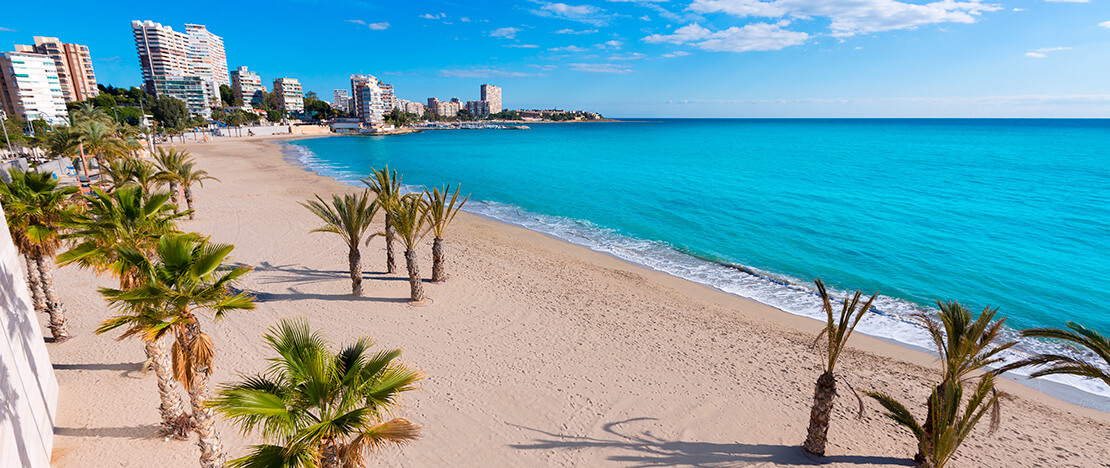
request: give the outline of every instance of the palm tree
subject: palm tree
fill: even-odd
[[[416,246],[429,232],[425,227],[427,223],[426,203],[421,195],[410,194],[402,197],[387,210],[390,214],[395,229],[395,233],[405,247],[404,255],[408,272],[411,292],[410,300],[415,303],[421,303],[425,298],[416,257]]]
[[[325,225],[309,232],[324,232],[337,234],[342,237],[349,249],[348,256],[350,275],[352,283],[352,296],[362,296],[362,278],[360,245],[367,230],[372,224],[378,210],[377,202],[370,202],[368,191],[364,190],[360,195],[346,194],[342,197],[334,194],[330,205],[317,195],[317,200],[311,200],[301,204],[323,220]]]
[[[435,283],[446,282],[446,275],[444,269],[445,260],[444,243],[444,236],[447,228],[455,216],[469,199],[469,195],[460,202],[458,200],[460,186],[458,186],[448,202],[447,196],[450,191],[450,184],[441,189],[433,188],[431,192],[424,191],[428,196],[427,212],[433,235],[433,264],[431,281]]]
[[[158,183],[157,170],[152,163],[138,158],[127,157],[107,162],[105,173],[111,182],[109,192],[127,185],[136,185],[140,187],[144,195],[149,195]]]
[[[79,125],[91,122],[96,122],[106,124],[110,124],[114,123],[114,119],[110,116],[102,109],[89,102],[82,102],[77,109],[72,110],[72,119],[74,125]]]
[[[938,301],[938,323],[922,313],[919,317],[927,329],[940,357],[942,368],[942,379],[927,401],[927,417],[923,427],[925,436],[930,437],[934,432],[933,417],[937,410],[938,400],[948,394],[948,387],[962,383],[971,373],[995,364],[1001,361],[1000,353],[1015,345],[1015,341],[995,343],[1000,340],[1005,318],[991,322],[999,309],[986,307],[977,319],[972,320],[972,313],[956,301],[944,302]],[[997,399],[992,399],[992,427],[996,426],[1000,417]],[[915,459],[919,460],[925,457],[926,453],[920,451]]]
[[[803,446],[804,450],[813,455],[824,456],[830,418],[836,394],[836,378],[833,372],[838,359],[855,327],[870,308],[878,293],[876,293],[860,307],[861,291],[857,290],[853,297],[845,299],[838,317],[834,316],[834,312],[829,294],[822,280],[818,278],[815,282],[822,300],[822,307],[827,317],[826,326],[818,337],[818,341],[823,336],[827,337],[827,347],[824,364],[824,371],[818,379],[816,384],[807,437]]]
[[[1022,336],[1062,340],[1080,349],[1084,349],[1095,355],[1101,363],[1097,364],[1075,357],[1053,353],[1037,355],[1006,366],[1001,370],[1005,371],[1027,366],[1037,366],[1042,367],[1030,374],[1031,379],[1056,374],[1067,374],[1100,380],[1110,386],[1110,372],[1104,370],[1110,366],[1110,339],[1078,323],[1069,321],[1066,325],[1068,330],[1049,328],[1036,328],[1022,331]]]
[[[103,174],[107,160],[126,152],[125,144],[116,136],[113,125],[94,120],[87,120],[76,126],[75,130],[80,136],[80,141],[84,150],[92,153],[96,158],[99,170]],[[103,176],[101,176],[99,182],[103,182]]]
[[[156,175],[157,180],[168,183],[173,205],[174,203],[176,212],[179,203],[180,186],[183,180],[181,176],[182,168],[185,164],[193,162],[187,151],[178,151],[172,146],[169,151],[159,148],[154,156],[159,171]]]
[[[177,174],[184,193],[184,197],[189,211],[189,219],[193,219],[195,211],[193,208],[194,197],[193,199],[192,185],[195,183],[202,186],[204,180],[214,180],[219,181],[219,179],[211,176],[204,170],[194,169],[196,163],[190,162],[182,164],[178,169]]]
[[[59,187],[52,173],[39,173],[10,170],[11,181],[0,185],[0,200],[7,214],[8,227],[14,243],[22,254],[34,262],[51,331],[55,343],[65,342],[70,337],[62,305],[56,297],[52,273],[51,260],[61,245],[63,228],[76,214],[78,207],[70,202],[70,197],[79,191],[76,187]]]
[[[398,409],[401,394],[414,389],[422,374],[397,361],[401,350],[371,352],[373,342],[368,338],[360,338],[336,353],[329,350],[323,338],[311,331],[305,320],[283,320],[263,337],[277,354],[266,373],[248,377],[241,383],[225,386],[209,405],[238,424],[245,434],[258,429],[269,444],[255,445],[249,455],[230,461],[231,467],[362,467],[366,454],[388,444],[401,444],[419,437],[419,426],[404,418],[385,419]]]
[[[101,333],[127,326],[127,333],[140,333],[148,340],[157,339],[172,332],[174,341],[171,348],[172,366],[175,377],[189,393],[201,454],[202,468],[215,468],[224,466],[224,456],[212,409],[205,405],[208,399],[208,378],[214,361],[215,351],[211,338],[201,331],[197,312],[212,312],[218,321],[228,311],[254,308],[253,298],[243,293],[233,293],[229,287],[251,270],[247,267],[231,267],[223,263],[234,247],[230,245],[213,244],[194,235],[162,235],[150,261],[140,250],[128,247],[117,247],[117,254],[127,267],[136,269],[143,279],[143,285],[127,290],[101,288],[100,292],[113,306],[126,311],[101,325],[97,331]]]
[[[960,413],[960,406],[963,401],[963,381],[957,381],[950,385],[935,388],[929,400],[937,402],[930,408],[928,418],[934,422],[929,428],[919,424],[910,411],[903,405],[890,396],[879,392],[864,392],[877,401],[887,410],[887,416],[900,425],[911,431],[918,443],[919,455],[915,459],[917,466],[925,468],[943,468],[951,459],[958,448],[986,413],[998,407],[999,399],[1005,395],[996,391],[994,385],[995,373],[986,373],[981,378],[973,393],[967,402],[964,411]],[[991,432],[997,426],[992,423]]]
[[[75,264],[101,273],[107,272],[118,279],[121,291],[141,286],[143,279],[140,273],[119,258],[117,247],[126,246],[148,255],[152,254],[162,235],[179,233],[174,222],[185,214],[172,214],[167,194],[161,193],[145,197],[140,186],[125,186],[110,194],[94,188],[94,195],[85,198],[89,209],[73,223],[74,231],[68,236],[79,241],[74,247],[58,256],[59,265]],[[162,339],[148,339],[136,329],[122,335],[120,339],[135,335],[142,337],[147,360],[155,371],[161,401],[160,410],[164,432],[183,438],[191,427],[191,418],[184,410],[173,376],[170,359]]]
[[[391,274],[396,272],[396,266],[393,242],[396,235],[390,207],[398,202],[400,197],[401,183],[402,177],[395,171],[390,172],[387,165],[382,170],[371,169],[374,178],[363,179],[363,181],[376,196],[376,202],[385,212],[385,234],[387,258],[386,273]]]

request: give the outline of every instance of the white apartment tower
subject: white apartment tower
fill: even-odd
[[[34,36],[34,45],[15,45],[17,52],[35,53],[49,56],[54,60],[65,102],[81,101],[94,97],[99,94],[91,57],[87,46],[73,43],[64,43],[55,37]]]
[[[241,101],[244,106],[261,106],[264,100],[264,96],[266,89],[262,82],[259,74],[248,70],[247,66],[241,66],[230,73],[233,90],[237,100]]]
[[[502,92],[501,88],[490,84],[482,84],[480,88],[481,94],[481,100],[488,102],[488,113],[498,113],[502,111]]]
[[[273,92],[279,106],[287,112],[303,112],[304,108],[302,86],[297,79],[289,78],[279,78],[273,81]]]
[[[188,39],[189,53],[189,61],[195,74],[204,81],[217,83],[217,90],[219,85],[230,85],[229,75],[224,45],[221,37],[211,33],[204,25],[186,24],[186,35]]]
[[[27,120],[43,120],[52,125],[66,124],[68,115],[62,89],[54,59],[46,55],[20,52],[0,53],[0,106],[7,113],[20,116]]]
[[[333,91],[334,101],[332,107],[347,112],[350,98],[347,89],[337,89]]]
[[[185,33],[174,31],[171,27],[149,21],[132,21],[131,25],[143,75],[145,89],[156,96],[168,95],[186,102],[190,114],[210,116],[210,106],[219,106],[219,84],[230,84],[222,38],[211,33],[203,25],[187,24]]]
[[[386,112],[383,93],[377,78],[371,75],[350,75],[351,82],[352,100],[354,104],[352,112],[363,122],[381,122]]]

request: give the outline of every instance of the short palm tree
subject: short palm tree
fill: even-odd
[[[146,340],[158,339],[168,334],[173,333],[171,352],[174,376],[189,393],[201,456],[201,468],[216,468],[224,466],[224,456],[212,409],[205,404],[209,398],[208,378],[214,361],[215,351],[211,338],[201,330],[197,312],[212,312],[217,320],[230,311],[254,308],[253,298],[243,293],[233,293],[229,287],[251,270],[247,267],[231,267],[223,263],[234,247],[230,245],[213,244],[194,235],[162,235],[150,261],[140,250],[128,247],[117,248],[121,261],[138,271],[143,278],[141,285],[127,290],[100,288],[101,294],[122,313],[108,320],[97,331],[101,333],[125,326],[126,333],[141,334]]]
[[[195,211],[193,207],[194,201],[192,187],[194,183],[202,186],[205,180],[220,180],[209,175],[205,170],[195,169],[195,163],[188,162],[181,165],[178,169],[177,173],[184,195],[188,210],[190,210],[189,219],[193,219]]]
[[[302,205],[323,220],[325,225],[309,232],[322,232],[333,233],[342,237],[348,248],[349,271],[352,283],[352,296],[362,296],[362,279],[360,246],[367,231],[373,223],[374,218],[378,210],[377,203],[370,201],[369,192],[365,190],[360,194],[333,195],[330,205],[317,195],[317,200],[310,200]]]
[[[411,301],[415,303],[423,302],[425,298],[416,256],[416,248],[420,241],[428,234],[426,208],[426,203],[422,197],[415,194],[410,194],[402,197],[388,209],[394,225],[396,235],[405,247],[404,255],[408,272],[411,292],[410,297]]]
[[[89,102],[84,102],[79,104],[77,108],[72,111],[72,117],[74,125],[80,125],[85,123],[94,122],[106,124],[110,124],[114,123],[113,118],[107,114],[107,112],[100,108]]]
[[[934,432],[933,419],[939,399],[948,394],[948,387],[964,382],[970,374],[976,371],[1001,362],[1001,353],[1017,344],[1013,341],[1001,341],[1001,332],[1006,318],[993,321],[998,309],[986,307],[978,318],[973,319],[972,313],[956,301],[944,302],[938,301],[938,315],[939,323],[924,315],[919,316],[927,329],[940,357],[942,368],[942,379],[927,401],[927,417],[923,427],[925,436],[930,437]],[[997,426],[1000,415],[997,407],[998,399],[992,399],[992,427]],[[920,451],[915,459],[920,460],[928,455]]]
[[[804,450],[813,455],[824,456],[830,418],[837,392],[834,370],[836,363],[855,327],[870,308],[878,293],[876,293],[861,306],[862,291],[857,290],[853,296],[844,300],[839,315],[835,315],[830,297],[822,280],[818,278],[815,282],[822,300],[822,307],[827,317],[826,326],[818,337],[819,341],[822,335],[828,339],[824,362],[824,371],[818,379],[816,384],[807,437],[803,446]]]
[[[330,351],[323,338],[311,331],[305,320],[284,320],[263,336],[277,355],[265,373],[249,377],[242,383],[222,387],[219,397],[208,403],[220,413],[236,422],[245,434],[258,429],[269,444],[253,446],[250,455],[230,461],[229,466],[246,468],[261,467],[363,467],[366,453],[388,444],[401,444],[419,437],[419,426],[404,418],[385,419],[398,408],[401,394],[414,389],[422,375],[397,361],[401,350],[372,352],[373,342],[368,338],[361,338],[337,352]]]
[[[116,136],[113,124],[93,120],[89,120],[79,123],[74,129],[79,135],[84,150],[93,154],[97,161],[99,170],[103,173],[108,160],[113,159],[126,151],[123,141]]]
[[[59,187],[52,173],[39,173],[10,170],[11,181],[0,185],[0,200],[7,215],[7,223],[14,243],[20,252],[33,262],[37,273],[38,283],[49,319],[49,326],[55,343],[65,342],[70,336],[62,304],[57,298],[53,281],[51,261],[61,246],[64,227],[77,214],[79,207],[71,202],[71,197],[79,190],[75,187]]]
[[[1093,354],[1097,357],[1098,362],[1089,362],[1077,357],[1053,353],[1036,355],[1007,366],[1003,370],[1011,370],[1018,367],[1033,366],[1041,367],[1029,375],[1033,378],[1057,374],[1066,374],[1100,380],[1110,387],[1110,373],[1105,369],[1110,368],[1110,339],[1093,330],[1074,322],[1067,322],[1067,330],[1051,328],[1036,328],[1022,331],[1022,336],[1060,340]]]
[[[433,235],[433,264],[431,282],[438,283],[446,281],[445,266],[444,237],[448,227],[462,207],[469,200],[469,194],[460,203],[458,199],[461,186],[456,189],[449,200],[450,185],[442,188],[433,188],[431,192],[426,192],[428,199],[427,212]]]
[[[154,157],[159,170],[156,175],[157,180],[168,184],[172,202],[176,211],[179,204],[180,188],[183,181],[182,175],[182,168],[185,164],[194,162],[189,156],[187,151],[178,151],[172,147],[167,151],[162,148],[158,148]]]
[[[363,179],[363,183],[376,195],[376,202],[385,212],[385,235],[387,256],[386,261],[386,273],[391,274],[396,272],[396,266],[393,242],[396,235],[390,207],[398,202],[400,195],[402,177],[395,170],[390,173],[389,166],[385,167],[379,170],[372,169],[373,178]]]
[[[142,194],[149,195],[154,189],[158,182],[157,176],[158,172],[152,163],[138,158],[126,157],[108,162],[104,172],[110,181],[109,191],[113,191],[126,185],[136,185],[142,188]]]
[[[986,373],[981,378],[972,395],[968,398],[964,411],[960,413],[960,407],[963,402],[963,389],[965,382],[959,381],[944,387],[937,387],[929,399],[937,403],[930,408],[928,418],[934,423],[928,428],[919,424],[910,411],[902,404],[890,396],[879,392],[865,392],[887,409],[887,416],[910,431],[918,442],[919,455],[915,460],[918,466],[924,468],[943,468],[951,459],[959,447],[979,421],[990,411],[998,407],[999,399],[1005,395],[996,391],[994,384],[995,373]],[[996,427],[993,423],[991,431]]]

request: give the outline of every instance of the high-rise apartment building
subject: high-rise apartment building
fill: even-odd
[[[99,94],[91,57],[87,46],[73,43],[64,43],[55,37],[34,36],[34,45],[15,45],[16,52],[35,53],[50,56],[54,61],[65,102],[81,101],[94,97]]]
[[[220,105],[219,84],[230,84],[222,38],[211,33],[203,25],[187,24],[185,33],[175,31],[171,28],[148,20],[131,22],[146,90],[156,96],[163,94],[186,100],[191,114],[210,115],[210,107]],[[201,99],[197,99],[193,82],[200,80]],[[194,101],[202,103],[193,106]]]
[[[443,117],[453,117],[457,116],[458,112],[461,108],[460,102],[454,101],[437,101],[436,106],[436,115]]]
[[[465,108],[468,111],[474,116],[484,116],[489,114],[489,101],[467,101]]]
[[[489,113],[498,113],[502,111],[502,92],[501,88],[490,84],[483,84],[480,86],[481,96],[481,100],[488,102]]]
[[[350,100],[349,94],[346,89],[337,89],[333,91],[334,101],[332,107],[342,111],[347,112],[348,110],[348,104]]]
[[[279,78],[274,80],[273,85],[273,93],[279,106],[287,112],[298,113],[304,111],[303,94],[302,86],[297,79],[289,78]]]
[[[425,107],[423,103],[410,101],[405,101],[404,106],[404,112],[414,114],[418,116],[423,116],[425,112]]]
[[[350,75],[352,93],[353,109],[349,110],[364,122],[381,122],[386,111],[387,113],[381,84],[377,78],[371,75],[359,75]],[[392,93],[392,85],[387,85],[391,93]]]
[[[379,87],[382,92],[382,106],[383,112],[388,113],[397,107],[397,98],[394,92],[393,85],[379,82]]]
[[[21,52],[0,53],[0,105],[6,113],[20,116],[27,120],[43,120],[52,125],[67,123],[68,114],[56,66],[55,60],[47,55]]]
[[[260,106],[263,104],[266,87],[263,85],[259,74],[248,70],[247,66],[241,66],[234,70],[230,74],[232,86],[236,99],[241,102],[245,106]]]

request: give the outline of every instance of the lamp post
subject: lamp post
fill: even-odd
[[[0,127],[2,127],[7,145],[9,153],[14,154],[11,144],[10,139],[6,130],[6,125],[4,122],[5,118],[0,118]]]

